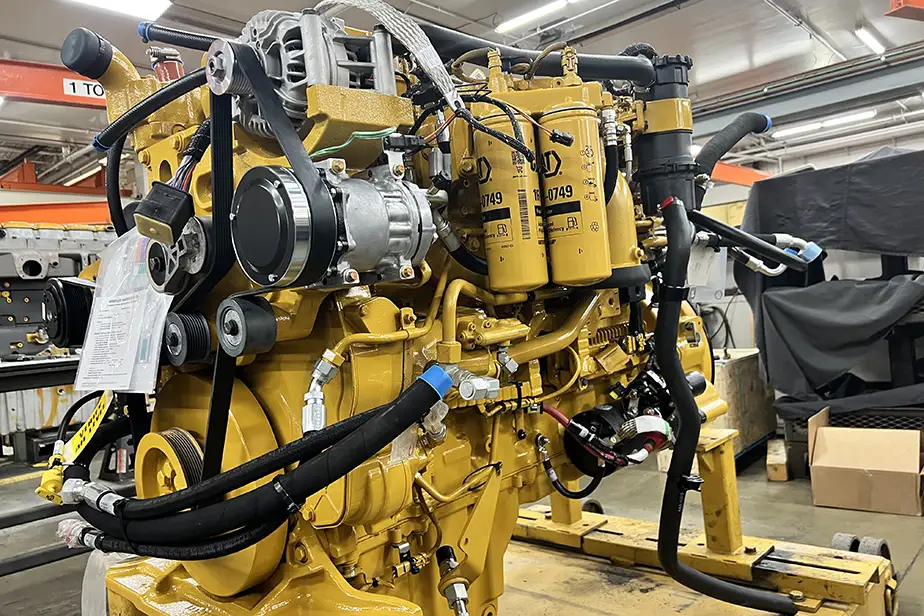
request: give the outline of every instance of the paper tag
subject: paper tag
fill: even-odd
[[[172,296],[159,293],[151,286],[146,273],[146,249],[150,240],[133,229],[116,240],[101,255],[102,261],[97,280],[88,329],[78,369],[75,389],[85,391],[104,389],[127,392],[153,393],[156,381],[164,325]]]
[[[693,287],[702,287],[708,285],[712,271],[717,260],[718,253],[711,248],[702,246],[693,246],[691,252],[687,275],[688,279],[688,286]]]

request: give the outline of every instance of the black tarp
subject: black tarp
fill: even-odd
[[[736,264],[735,279],[754,313],[756,343],[760,351],[769,384],[791,398],[775,405],[782,417],[807,417],[833,401],[821,399],[815,391],[854,368],[869,350],[870,345],[885,338],[913,306],[924,299],[924,277],[911,275],[885,280],[823,280],[823,266],[815,262],[806,274],[788,272],[777,279],[760,276]],[[741,229],[753,233],[789,233],[817,243],[824,248],[903,256],[924,254],[924,172],[924,152],[907,152],[885,148],[848,165],[772,178],[755,184],[751,190]],[[838,401],[837,412],[876,407],[893,407],[924,402],[924,385],[862,394]]]

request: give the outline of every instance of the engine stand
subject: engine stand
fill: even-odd
[[[738,431],[725,429],[703,429],[697,450],[700,473],[703,479],[702,494],[705,532],[682,532],[679,555],[681,561],[703,572],[743,584],[787,594],[798,604],[801,612],[826,615],[849,614],[856,616],[897,616],[897,587],[892,562],[882,557],[752,537],[742,536],[732,439]],[[552,497],[551,507],[535,507],[520,510],[513,539],[549,545],[608,559],[615,565],[652,578],[651,590],[646,597],[654,605],[671,606],[670,596],[675,596],[682,588],[659,571],[650,570],[659,567],[657,552],[658,523],[582,512],[579,501],[565,499],[556,493]],[[749,610],[702,597],[693,613],[732,614],[754,614]],[[659,601],[658,593],[668,593]]]

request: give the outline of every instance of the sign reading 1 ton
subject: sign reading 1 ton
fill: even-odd
[[[102,85],[95,81],[87,81],[64,78],[63,82],[65,94],[69,95],[92,98],[105,99],[105,92]]]

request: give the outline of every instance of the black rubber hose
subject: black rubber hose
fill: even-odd
[[[119,139],[126,136],[135,126],[166,105],[206,83],[205,68],[200,68],[178,79],[171,82],[137,104],[101,131],[93,140],[94,147],[101,151],[105,151],[112,147]]]
[[[449,253],[455,261],[473,273],[484,276],[488,276],[488,268],[487,261],[469,251],[465,245],[461,245]]]
[[[107,202],[111,220],[117,236],[125,234],[129,229],[122,206],[120,180],[121,158],[127,136],[122,135],[114,142],[107,154],[107,163],[105,177]]]
[[[696,226],[716,234],[724,239],[729,240],[767,260],[782,264],[793,270],[801,272],[806,271],[808,264],[796,255],[781,249],[748,233],[717,220],[697,210],[688,212],[689,220]]]
[[[291,506],[298,503],[344,476],[385,447],[407,428],[423,417],[440,397],[434,388],[421,378],[416,381],[395,400],[393,405],[339,442],[295,469],[254,490],[233,498],[197,509],[155,519],[130,521],[97,511],[86,504],[79,505],[77,511],[86,520],[107,534],[137,543],[180,545],[233,531],[260,523],[279,523],[286,517]]]
[[[420,24],[442,60],[450,62],[467,51],[487,47],[500,50],[505,71],[515,64],[532,62],[542,52],[535,50],[524,50],[466,34],[455,30],[431,24]],[[654,79],[654,68],[647,58],[640,57],[587,54],[578,54],[578,74],[585,80],[601,80],[610,79],[631,81],[643,86],[649,85]],[[549,54],[538,64],[537,75],[554,76],[561,76],[561,52],[554,52]],[[487,57],[471,58],[472,63],[486,65]]]
[[[647,43],[635,43],[625,48],[620,54],[622,56],[642,56],[649,59],[651,61],[655,60],[659,55],[655,48],[651,45]]]
[[[63,441],[66,435],[67,428],[76,414],[85,404],[102,396],[103,391],[99,390],[87,394],[79,399],[68,408],[62,417],[57,433],[57,440]]]
[[[131,423],[129,417],[122,416],[103,423],[98,429],[90,441],[76,457],[73,461],[73,466],[81,466],[88,467],[94,456],[106,446],[120,438],[127,436],[131,434]]]
[[[98,537],[93,546],[105,552],[133,553],[140,556],[187,561],[207,560],[233,554],[253,545],[273,533],[282,523],[268,522],[252,528],[242,529],[207,542],[180,546],[167,546],[135,543],[105,535]]]
[[[771,118],[763,114],[755,112],[747,112],[740,115],[710,139],[695,158],[699,173],[711,175],[718,161],[746,136],[752,133],[759,134],[770,130],[772,126]],[[697,184],[696,188],[697,200],[697,209],[701,206],[706,190],[706,185]]]
[[[691,248],[691,235],[686,211],[680,203],[675,202],[661,209],[668,236],[667,260],[663,269],[663,284],[659,289],[660,300],[654,337],[657,363],[672,398],[679,422],[673,454],[667,477],[660,515],[658,542],[658,554],[661,565],[667,574],[685,586],[711,597],[737,605],[775,613],[796,614],[798,609],[790,599],[773,593],[740,586],[710,576],[679,562],[678,557],[679,536],[684,502],[700,432],[700,413],[676,349],[682,302],[680,290],[684,287]]]
[[[589,497],[602,482],[603,474],[601,466],[601,471],[592,477],[591,481],[582,489],[578,491],[572,491],[563,485],[559,479],[551,482],[554,488],[563,496],[569,499],[578,500]]]
[[[122,508],[123,518],[137,520],[153,518],[171,514],[211,500],[294,463],[308,460],[338,442],[388,407],[390,403],[334,424],[316,432],[312,432],[279,448],[223,473],[182,490],[169,494],[148,499],[134,499],[126,501]]]
[[[201,51],[207,52],[217,37],[209,35],[194,33],[159,25],[152,22],[140,22],[138,32],[144,43],[158,42]]]
[[[604,147],[605,172],[604,181],[604,204],[608,205],[618,183],[619,169],[618,165],[619,153],[619,147],[616,145],[608,145]]]

